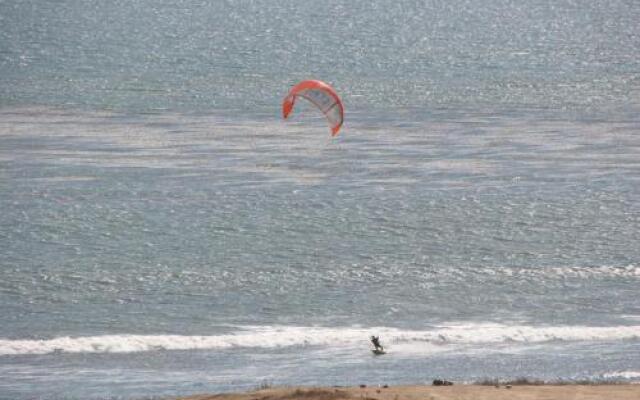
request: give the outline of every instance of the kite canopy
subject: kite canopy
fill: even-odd
[[[297,97],[302,97],[309,101],[322,111],[325,115],[331,127],[332,136],[336,136],[342,125],[344,110],[341,100],[335,91],[331,86],[324,82],[316,80],[305,80],[294,86],[283,101],[283,117],[286,119],[292,111]]]

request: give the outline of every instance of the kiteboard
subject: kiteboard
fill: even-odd
[[[374,355],[382,355],[387,353],[383,350],[375,349],[373,349],[371,350]]]

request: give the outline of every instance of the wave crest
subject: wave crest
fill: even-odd
[[[304,327],[279,326],[239,327],[238,331],[232,334],[202,336],[182,335],[132,335],[126,334],[77,337],[61,337],[43,340],[8,340],[0,339],[0,355],[48,354],[57,352],[76,353],[122,353],[164,350],[190,350],[244,348],[272,348],[296,346],[367,347],[369,335],[374,334],[379,335],[386,344],[407,345],[425,343],[444,345],[449,344],[472,345],[508,343],[538,343],[554,341],[578,342],[583,341],[608,341],[631,340],[640,338],[640,326],[615,326],[609,327],[563,326],[538,327],[534,326],[511,326],[499,324],[452,324],[428,330],[404,330],[388,327],[356,328]]]

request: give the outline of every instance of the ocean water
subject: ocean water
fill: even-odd
[[[327,1],[92,1],[0,1],[0,399],[135,399],[251,389],[264,385],[415,384],[442,378],[462,382],[523,377],[548,380],[640,381],[640,29],[640,4],[632,1]],[[308,78],[327,80],[342,95],[347,115],[341,134],[332,139],[323,116],[300,101],[291,121],[280,120],[280,103],[293,83]],[[379,335],[389,354],[377,358],[370,353],[369,335]]]

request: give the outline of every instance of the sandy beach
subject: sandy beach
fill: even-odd
[[[328,387],[308,388],[272,388],[237,394],[205,394],[179,398],[178,400],[292,400],[296,399],[313,400],[333,400],[352,399],[375,400],[503,400],[578,400],[582,399],[595,400],[603,399],[632,400],[640,399],[640,385],[626,384],[606,384],[601,385],[517,385],[513,386],[501,385],[497,386],[473,385],[433,386],[394,386],[386,388],[380,387],[348,387],[334,388]]]

